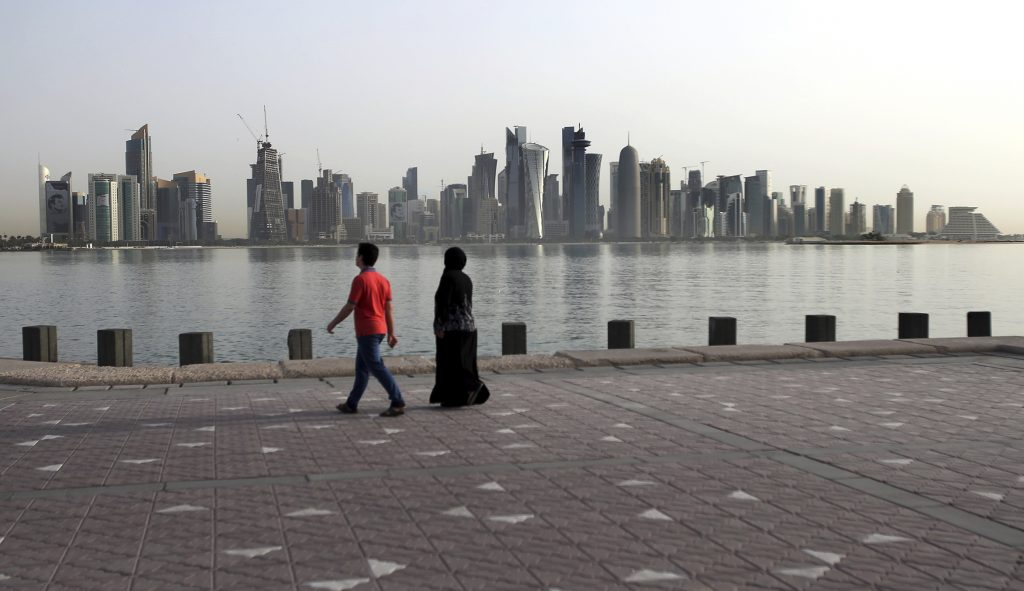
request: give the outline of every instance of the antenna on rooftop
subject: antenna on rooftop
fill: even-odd
[[[267,112],[265,104],[263,107],[264,114],[265,132],[264,136],[267,142],[269,142],[269,134],[267,122]]]

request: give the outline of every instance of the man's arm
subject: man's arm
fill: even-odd
[[[327,326],[327,332],[333,334],[333,331],[336,326],[347,318],[355,309],[355,305],[351,302],[347,302]]]
[[[395,328],[392,303],[390,300],[386,302],[385,311],[385,317],[387,328],[387,339],[389,347],[393,348],[398,344],[398,339],[395,333]]]

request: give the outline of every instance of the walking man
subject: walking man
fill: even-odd
[[[389,347],[394,348],[398,342],[394,327],[391,287],[389,281],[373,267],[379,255],[378,247],[371,243],[359,243],[355,262],[360,272],[353,280],[347,302],[327,326],[327,332],[333,334],[334,328],[353,313],[357,344],[357,350],[354,383],[346,401],[336,406],[342,414],[354,414],[358,412],[358,404],[368,384],[371,373],[387,392],[390,402],[390,407],[379,415],[386,417],[396,417],[404,414],[405,404],[396,381],[384,364],[380,352],[380,345],[386,336]]]

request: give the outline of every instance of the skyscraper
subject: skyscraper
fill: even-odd
[[[307,209],[311,207],[313,196],[313,192],[315,188],[315,182],[311,179],[304,179],[300,181],[300,208]]]
[[[616,220],[618,225],[616,236],[620,239],[641,239],[640,176],[639,158],[636,149],[628,145],[620,151],[617,169],[616,188]]]
[[[211,241],[216,239],[216,235],[211,235],[207,229],[214,221],[212,217],[212,186],[211,179],[203,174],[194,170],[175,174],[172,178],[179,188],[179,197],[185,211],[179,221],[180,236],[182,240],[202,240]],[[279,206],[283,204],[280,198],[280,188],[278,183],[277,194]],[[257,188],[257,201],[261,193]],[[282,218],[280,223],[284,223],[282,208],[281,212]],[[254,225],[253,230],[259,230],[258,226]],[[254,219],[257,215],[257,211],[253,211]]]
[[[762,194],[761,184],[762,180],[761,175],[745,177],[744,184],[747,206],[747,237],[762,238],[768,235],[767,212],[767,201]]]
[[[341,222],[342,217],[341,204],[341,192],[335,181],[336,176],[331,169],[321,169],[321,176],[317,178],[317,184],[314,189],[306,220],[308,236],[313,240],[333,240],[336,236],[337,227]]]
[[[803,185],[792,185],[789,187],[790,199],[790,203],[791,207],[801,204],[806,204],[806,198],[807,186]]]
[[[766,198],[770,198],[773,192],[772,179],[772,172],[769,170],[758,170],[754,172],[759,179],[762,192],[762,197]]]
[[[521,145],[522,169],[521,181],[523,222],[522,227],[522,237],[529,239],[536,240],[543,238],[543,202],[544,180],[547,175],[549,151],[546,147],[535,143],[525,143]]]
[[[118,197],[119,186],[117,180],[118,174],[100,173],[89,173],[88,178],[88,197],[89,239],[102,243],[120,240],[120,205]]]
[[[827,220],[826,213],[827,209],[826,196],[826,186],[815,187],[815,199],[814,203],[815,217],[814,221],[815,231],[819,233],[823,233],[827,231]]]
[[[668,215],[670,199],[671,183],[670,169],[663,159],[657,158],[649,162],[640,163],[640,181],[641,227],[642,237],[663,237],[668,235]]]
[[[469,198],[474,201],[491,198],[495,198],[495,186],[497,167],[497,160],[492,153],[482,152],[474,156],[474,163],[472,168],[468,186]]]
[[[477,232],[478,212],[482,201],[494,198],[497,161],[492,153],[485,153],[481,148],[481,153],[475,155],[470,177],[467,183],[468,197],[463,214],[463,234]]]
[[[152,163],[152,153],[151,140],[148,130],[148,124],[143,124],[126,142],[125,154],[126,170],[126,175],[135,176],[139,185],[139,226],[140,235],[133,240],[156,240],[156,186]]]
[[[946,214],[943,205],[932,205],[931,208],[926,217],[926,232],[933,235],[940,233],[946,224]]]
[[[294,182],[290,181],[282,181],[282,193],[285,209],[295,209],[294,188]]]
[[[449,239],[458,239],[463,237],[464,216],[465,204],[468,198],[468,187],[463,184],[452,184],[444,186],[440,195],[440,238]]]
[[[523,186],[523,170],[521,149],[527,140],[527,128],[522,126],[515,126],[513,130],[506,127],[506,201],[501,204],[505,207],[507,230],[510,236],[514,238],[521,238],[525,236],[525,227],[526,221]]]
[[[68,172],[59,181],[49,180],[44,183],[45,203],[45,212],[44,227],[41,236],[48,236],[55,241],[66,241],[74,238],[74,206],[71,185],[72,173]]]
[[[718,176],[718,197],[716,205],[714,224],[715,237],[741,237],[746,235],[746,222],[743,186],[743,177],[740,175]]]
[[[117,180],[119,200],[121,209],[120,216],[121,240],[128,241],[139,241],[144,239],[141,232],[142,227],[140,207],[141,201],[140,196],[141,192],[140,185],[135,175],[119,175]]]
[[[562,176],[561,180],[562,202],[560,209],[565,220],[569,222],[571,227],[572,197],[574,188],[573,183],[573,148],[572,144],[575,134],[575,127],[571,126],[562,127],[561,137],[562,157]]]
[[[373,192],[361,192],[356,195],[356,217],[360,219],[364,227],[372,229],[376,228],[378,224],[377,215],[378,194]]]
[[[840,188],[831,188],[829,194],[829,212],[828,231],[832,237],[837,238],[846,235],[845,218],[844,189]]]
[[[46,184],[50,179],[50,173],[47,167],[40,164],[38,166],[38,198],[39,220],[39,232],[40,236],[46,234]]]
[[[406,200],[417,200],[419,195],[418,192],[418,167],[410,167],[407,170],[405,175],[402,180],[402,188],[404,188],[406,192]]]
[[[684,188],[681,184],[681,190],[684,190],[683,201],[682,237],[687,238],[703,237],[703,227],[704,209],[701,196],[702,190],[702,174],[700,170],[690,170]]]
[[[180,235],[181,202],[178,184],[170,180],[156,179],[157,192],[156,201],[157,213],[156,240],[167,241],[173,244],[181,240]]]
[[[563,220],[562,209],[562,201],[563,197],[560,191],[560,186],[558,178],[559,174],[548,174],[545,178],[544,184],[543,205],[543,219],[546,224],[553,222],[560,222]]]
[[[897,194],[896,203],[896,214],[897,234],[903,234],[908,235],[914,233],[914,195],[907,185],[903,185]]]
[[[615,235],[618,231],[618,222],[616,217],[618,208],[618,162],[609,162],[609,200],[610,208],[608,216],[608,234]]]
[[[287,238],[287,229],[284,210],[278,154],[269,141],[262,141],[258,149],[257,162],[253,170],[253,177],[255,188],[255,199],[252,217],[250,238],[257,241],[284,242]]]
[[[342,173],[334,175],[334,182],[340,189],[341,195],[342,218],[353,218],[357,217],[356,212],[354,186],[351,177],[347,174]]]
[[[407,231],[407,219],[406,206],[408,199],[406,189],[396,186],[389,189],[388,196],[389,220],[390,225],[394,230],[394,239],[405,239],[409,237]]]
[[[585,138],[585,131],[581,128],[573,133],[571,156],[572,160],[571,175],[570,179],[571,187],[568,216],[569,220],[569,237],[577,241],[585,237],[587,223],[587,206],[586,199],[587,193],[586,148],[590,146],[591,142]]]
[[[866,211],[867,207],[856,200],[850,207],[850,225],[847,229],[847,233],[852,236],[859,236],[867,232]]]
[[[600,178],[602,155],[595,153],[585,154],[586,189],[585,208],[585,237],[589,239],[600,239],[603,228],[603,217],[599,211],[600,203]]]
[[[892,235],[894,232],[894,214],[892,205],[873,205],[873,218],[872,231],[883,235]]]

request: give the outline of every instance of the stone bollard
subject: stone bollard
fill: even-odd
[[[312,333],[311,329],[291,329],[288,334],[287,341],[290,360],[307,360],[313,358],[312,349]]]
[[[99,329],[97,333],[97,366],[128,367],[133,366],[133,341],[131,329]]]
[[[58,362],[57,345],[57,333],[56,326],[48,325],[24,326],[22,330],[23,338],[23,359],[27,361]]]
[[[967,313],[967,337],[988,337],[992,336],[991,329],[991,313],[986,311],[973,311]]]
[[[836,339],[836,317],[832,315],[805,315],[805,342],[834,342]]]
[[[180,366],[195,364],[214,363],[213,332],[193,332],[179,334],[179,362]]]
[[[525,355],[527,352],[527,328],[525,323],[521,322],[504,322],[502,325],[502,355]]]
[[[736,345],[737,322],[735,317],[709,317],[709,345],[713,346],[726,345]]]
[[[929,315],[925,313],[899,313],[898,328],[898,339],[924,339],[929,338]]]
[[[608,322],[608,349],[631,349],[635,347],[635,325],[633,320],[612,320]]]

